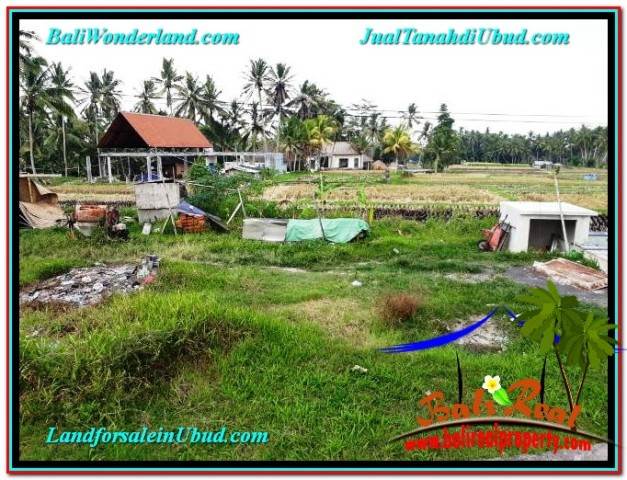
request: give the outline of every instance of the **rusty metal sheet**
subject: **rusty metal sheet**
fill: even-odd
[[[547,276],[557,283],[576,287],[587,290],[597,290],[607,288],[608,284],[608,277],[604,272],[561,258],[557,258],[544,263],[540,262],[534,262],[533,266],[534,270]]]

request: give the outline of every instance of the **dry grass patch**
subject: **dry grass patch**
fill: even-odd
[[[425,203],[431,204],[436,203],[460,203],[497,204],[504,199],[498,195],[490,192],[469,186],[459,185],[378,185],[365,187],[365,193],[369,202],[379,203],[386,202],[398,204]],[[324,199],[334,201],[348,200],[352,198],[357,199],[357,189],[344,187],[330,191]]]
[[[274,311],[280,314],[285,314],[291,319],[314,324],[320,327],[332,337],[345,340],[353,345],[364,346],[377,343],[370,337],[370,327],[373,321],[373,315],[370,307],[361,303],[358,299],[352,298],[310,300],[286,306],[276,307]]]
[[[294,202],[303,199],[311,199],[315,188],[313,185],[309,184],[297,183],[299,184],[282,184],[269,187],[262,193],[262,199],[268,201],[274,201],[279,203]]]
[[[96,183],[92,184],[88,183],[67,183],[50,187],[49,188],[57,193],[89,193],[112,194],[131,194],[134,192],[134,188],[133,184],[119,183]]]
[[[421,297],[400,293],[395,294],[388,294],[378,301],[377,305],[377,309],[382,319],[389,325],[397,325],[412,319],[419,308],[423,307],[423,301]]]
[[[109,203],[118,202],[131,203],[135,203],[135,195],[131,193],[78,193],[59,193],[58,196],[60,202],[70,202]]]
[[[589,208],[595,210],[599,210],[606,211],[608,207],[608,199],[607,195],[575,193],[571,194],[567,193],[561,193],[560,196],[562,201],[574,204],[585,208]],[[521,194],[519,200],[531,201],[556,202],[556,196],[554,193],[548,194],[529,193],[529,194]]]

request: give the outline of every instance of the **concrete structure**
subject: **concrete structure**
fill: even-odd
[[[173,211],[180,203],[180,192],[178,183],[149,182],[145,183],[135,184],[135,190],[136,204],[138,212],[138,219],[140,223],[151,222],[162,219],[167,218],[171,210]]]
[[[333,142],[325,145],[320,153],[319,158],[314,158],[316,169],[343,169],[356,170],[369,169],[372,159],[370,156],[364,153],[358,153],[349,142]]]
[[[555,240],[563,240],[562,228],[560,218],[560,208],[558,202],[521,202],[507,201],[500,204],[501,221],[505,221],[510,224],[512,228],[505,248],[512,252],[521,252],[530,249],[549,250]],[[588,237],[590,225],[590,217],[598,215],[594,211],[568,203],[562,202],[561,208],[564,218],[569,245],[576,243],[584,243]]]
[[[282,153],[274,152],[213,152],[210,158],[216,158],[221,157],[224,161],[224,169],[228,170],[236,166],[260,170],[265,168],[275,170],[279,172],[287,172],[287,166],[284,160]],[[234,161],[225,161],[232,158]]]
[[[596,261],[602,271],[608,273],[608,232],[591,232],[585,242],[581,243],[577,242],[574,248],[582,252],[585,258]]]
[[[243,239],[261,240],[271,242],[283,242],[286,236],[288,220],[280,219],[246,218],[244,221],[242,236]]]

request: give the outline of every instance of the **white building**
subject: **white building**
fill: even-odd
[[[577,244],[584,244],[588,239],[590,228],[590,218],[597,215],[597,212],[565,202],[560,205],[556,202],[508,201],[500,202],[500,218],[512,226],[506,247],[509,252],[522,252],[532,249],[546,251],[550,250],[555,240],[559,241],[563,244],[563,233],[561,220],[563,216],[567,240],[570,246]]]
[[[320,153],[319,157],[313,158],[311,162],[315,164],[315,169],[336,169],[365,170],[370,169],[372,158],[365,153],[360,154],[355,150],[349,142],[333,142],[325,145]]]

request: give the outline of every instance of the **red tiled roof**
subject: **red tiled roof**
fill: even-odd
[[[148,148],[152,147],[171,148],[208,148],[212,146],[191,120],[183,118],[126,112],[120,112],[113,121],[101,139],[98,145],[99,148]]]

